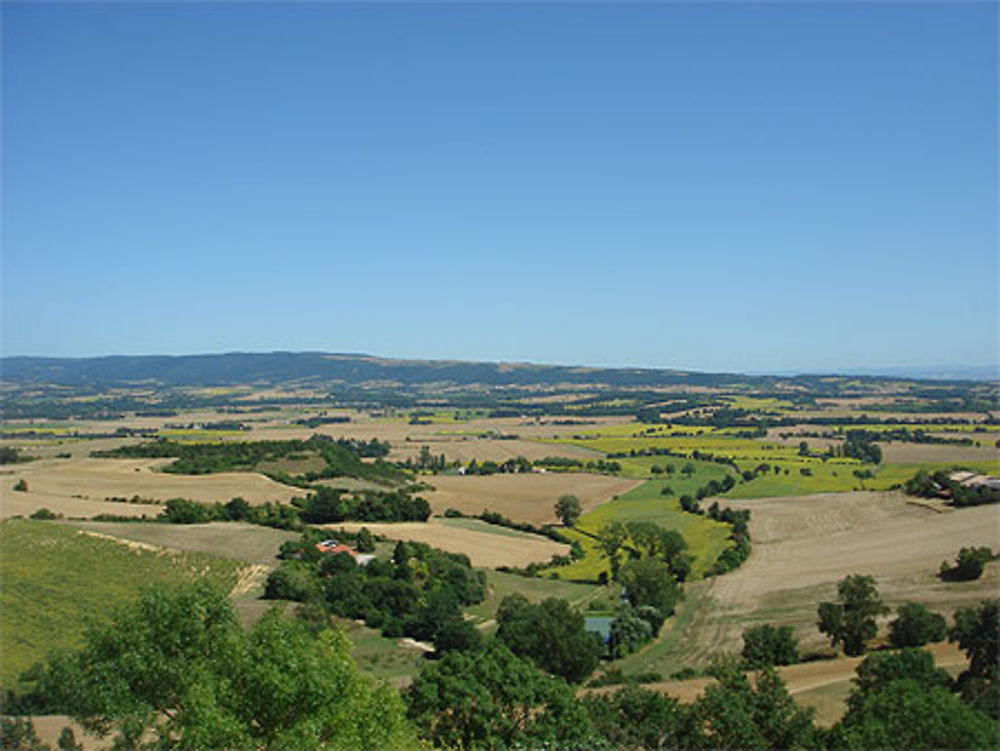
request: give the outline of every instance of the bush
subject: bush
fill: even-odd
[[[40,508],[30,515],[30,519],[43,520],[53,520],[62,518],[62,514],[57,514],[46,508]]]
[[[977,548],[962,548],[959,553],[954,566],[950,566],[947,561],[941,564],[939,575],[942,579],[956,581],[966,581],[978,579],[982,575],[985,564],[995,558],[990,547],[979,547]]]
[[[889,624],[890,634],[890,643],[896,648],[915,647],[920,647],[930,642],[940,642],[947,636],[947,624],[944,616],[930,611],[924,606],[917,603],[909,602],[897,608],[897,618]]]
[[[28,491],[28,485],[25,479],[21,479],[13,485],[13,491],[24,492]]]
[[[742,653],[743,659],[748,668],[759,668],[771,665],[790,665],[799,661],[798,645],[790,626],[773,627],[769,623],[744,630],[743,635],[744,647]]]

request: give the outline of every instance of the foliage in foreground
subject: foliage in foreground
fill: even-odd
[[[117,748],[137,748],[153,740],[156,749],[278,748],[283,749],[403,749],[414,745],[398,694],[388,686],[375,686],[359,675],[349,655],[350,643],[342,633],[326,630],[314,636],[303,624],[286,619],[275,609],[266,614],[251,631],[242,631],[224,594],[205,584],[148,590],[137,603],[119,612],[112,624],[91,630],[80,653],[55,653],[46,665],[31,670],[32,700],[50,712],[66,713],[88,730],[102,736],[115,733]]]

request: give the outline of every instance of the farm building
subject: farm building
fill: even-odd
[[[333,555],[340,553],[346,553],[352,556],[360,566],[366,565],[377,556],[373,554],[367,554],[359,553],[349,546],[332,539],[328,539],[320,542],[315,545],[316,549],[323,553]]]

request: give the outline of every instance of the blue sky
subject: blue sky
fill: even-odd
[[[3,4],[3,160],[2,353],[70,356],[251,350],[321,350],[409,357],[655,366],[734,371],[799,371],[995,363],[998,337],[997,188],[997,7],[996,3],[619,4]]]

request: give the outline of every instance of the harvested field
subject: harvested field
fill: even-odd
[[[364,526],[377,535],[382,535],[390,539],[421,542],[445,551],[466,554],[474,566],[492,568],[503,566],[525,567],[530,563],[548,561],[552,555],[567,555],[570,547],[539,536],[521,533],[481,522],[473,521],[474,529],[467,524],[456,526],[449,525],[447,520],[434,518],[425,523],[415,522],[391,523],[366,523],[348,522],[325,526],[331,530],[356,531]]]
[[[269,501],[289,502],[291,498],[303,495],[305,491],[278,483],[260,474],[232,472],[198,476],[176,475],[154,471],[171,460],[157,459],[88,459],[76,461],[16,465],[17,469],[4,477],[4,502],[8,501],[8,489],[21,478],[26,481],[31,493],[57,498],[103,501],[109,498],[130,498],[134,496],[162,501],[177,497],[203,502],[224,502],[239,496],[256,505]]]
[[[69,518],[88,518],[101,514],[111,514],[120,516],[139,517],[144,515],[151,518],[156,517],[162,509],[162,505],[138,504],[90,500],[33,492],[15,492],[9,489],[12,483],[5,481],[0,493],[0,517],[7,518],[14,516],[29,516],[40,509],[44,508]]]
[[[905,464],[952,462],[956,464],[967,462],[994,461],[1000,471],[1000,451],[991,442],[980,447],[951,445],[893,442],[878,444],[882,449],[885,462]],[[975,438],[975,433],[969,436]],[[954,433],[949,437],[955,437]]]
[[[580,498],[585,510],[590,510],[640,485],[642,481],[583,473],[551,473],[499,474],[487,476],[468,476],[440,475],[428,479],[437,489],[425,496],[435,513],[443,513],[446,508],[454,508],[466,514],[479,514],[485,509],[498,512],[515,521],[537,524],[556,522],[553,508],[558,497],[564,494],[573,494]]]
[[[277,550],[283,542],[300,537],[297,533],[238,522],[218,522],[186,525],[91,522],[68,522],[73,527],[114,537],[176,550],[205,552],[221,557],[270,566],[277,566]]]
[[[478,462],[489,461],[501,463],[509,459],[523,457],[533,461],[549,457],[564,457],[587,461],[603,458],[603,454],[577,446],[544,444],[527,440],[503,440],[457,435],[432,435],[420,439],[414,438],[408,443],[394,444],[389,459],[396,460],[417,459],[422,446],[426,446],[435,456],[443,454],[448,461],[459,461],[466,464],[474,459]]]
[[[814,627],[818,602],[835,599],[837,581],[852,573],[873,575],[883,599],[892,607],[913,600],[945,613],[995,594],[1000,578],[1000,563],[989,564],[982,580],[947,584],[936,577],[941,561],[954,558],[962,546],[1000,547],[1000,526],[995,505],[943,511],[912,503],[903,494],[863,492],[756,500],[730,500],[729,506],[752,509],[750,529],[753,542],[752,556],[740,569],[710,581],[701,605],[676,650],[687,664],[705,664],[713,653],[740,650],[742,629],[760,623],[793,625],[805,651],[828,647],[828,640]]]

